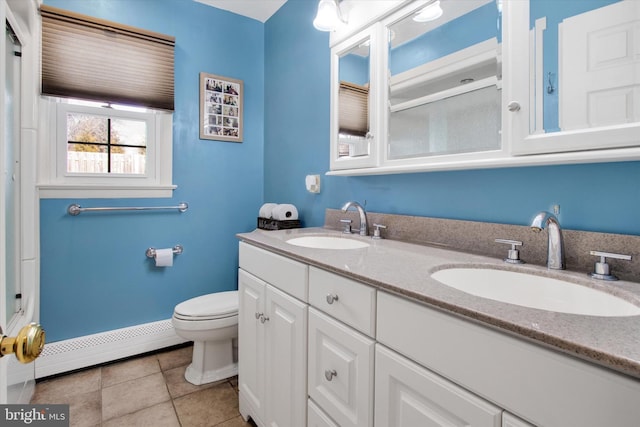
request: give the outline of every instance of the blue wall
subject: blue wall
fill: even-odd
[[[41,200],[41,323],[46,326],[48,342],[169,318],[176,304],[188,298],[206,293],[237,288],[237,241],[235,233],[253,229],[263,197],[264,24],[189,0],[46,0],[50,5],[175,36],[175,93],[173,173],[177,188],[172,199],[80,200]],[[233,143],[199,139],[199,72],[205,72],[244,80],[244,143]],[[176,204],[182,200],[190,204],[186,213],[169,212],[66,215],[67,205],[77,202],[84,206],[135,206]],[[170,247],[178,243],[184,245],[184,253],[176,257],[172,268],[157,269],[144,253],[148,247]]]
[[[187,200],[191,208],[185,213],[85,214],[73,218],[65,214],[67,205],[78,200],[41,200],[41,323],[46,326],[49,342],[169,318],[175,304],[194,295],[236,288],[237,244],[235,233],[253,230],[258,207],[264,202],[295,203],[306,227],[323,225],[325,208],[338,208],[348,200],[367,201],[367,208],[373,211],[526,225],[537,211],[561,204],[560,221],[565,228],[640,235],[640,162],[539,167],[361,177],[332,177],[323,175],[329,168],[329,35],[313,29],[317,0],[290,0],[265,24],[186,0],[46,0],[48,4],[176,36],[176,110],[174,116],[174,181],[178,186],[173,199],[113,200],[79,200],[84,205],[165,205]],[[198,140],[198,73],[202,71],[242,79],[245,84],[245,141],[241,144]],[[147,246],[168,247],[180,242],[186,249],[169,269],[155,269],[144,255]],[[303,178],[308,174],[322,175],[322,192],[316,195],[306,192]]]

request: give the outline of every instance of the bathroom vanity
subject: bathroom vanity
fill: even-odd
[[[239,337],[239,389],[240,411],[245,419],[252,418],[260,426],[358,426],[395,427],[453,423],[478,426],[636,426],[640,416],[640,315],[602,317],[540,310],[475,296],[449,287],[431,278],[433,271],[458,266],[516,271],[540,277],[552,277],[613,293],[635,306],[640,305],[640,284],[622,281],[612,286],[595,282],[583,273],[565,271],[554,273],[535,265],[508,266],[500,259],[429,246],[343,234],[327,227],[276,231],[257,230],[239,235],[239,280],[240,302]],[[302,236],[313,242],[314,236],[362,243],[338,249],[299,246],[286,242]]]

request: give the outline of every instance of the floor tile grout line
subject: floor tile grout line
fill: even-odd
[[[107,366],[116,366],[121,363],[124,363],[135,358],[119,361],[105,365],[95,366],[98,385],[96,402],[94,407],[99,420],[95,427],[100,427],[111,421],[123,416],[130,416],[144,410],[163,403],[170,402],[176,420],[179,426],[182,427],[184,421],[180,419],[178,412],[177,400],[202,391],[208,388],[199,386],[183,394],[173,397],[170,391],[170,383],[174,384],[175,378],[166,376],[168,372],[180,368],[184,369],[191,361],[183,360],[182,356],[178,358],[172,357],[162,357],[162,353],[156,353],[153,358],[158,367],[158,371],[152,372],[142,376],[129,379],[105,386],[105,372],[103,368]],[[162,382],[169,399],[144,408],[140,408],[135,411],[105,420],[103,418],[104,403],[103,392],[108,389],[130,381],[134,381],[143,379],[161,373]],[[237,376],[214,382],[216,386],[224,383],[234,393],[239,392],[233,382],[237,382]],[[237,417],[241,415],[236,407],[236,414],[216,423],[215,426],[220,426],[233,420]],[[115,379],[119,377],[110,372],[108,378]],[[183,361],[184,363],[173,366],[177,361]],[[164,361],[165,369],[161,361],[161,357]],[[52,377],[51,381],[56,381]]]

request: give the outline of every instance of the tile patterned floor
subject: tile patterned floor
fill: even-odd
[[[197,427],[251,427],[255,424],[244,422],[238,411],[237,377],[219,382],[198,386],[188,383],[184,378],[184,372],[191,359],[192,346],[188,346],[93,368],[37,382],[32,404],[70,404],[70,425],[81,427]]]

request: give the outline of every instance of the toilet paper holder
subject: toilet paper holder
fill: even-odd
[[[172,251],[174,255],[178,255],[182,253],[183,251],[183,246],[179,244],[175,245],[172,249]],[[146,256],[149,258],[155,258],[156,254],[156,249],[152,247],[151,247],[146,250]]]

